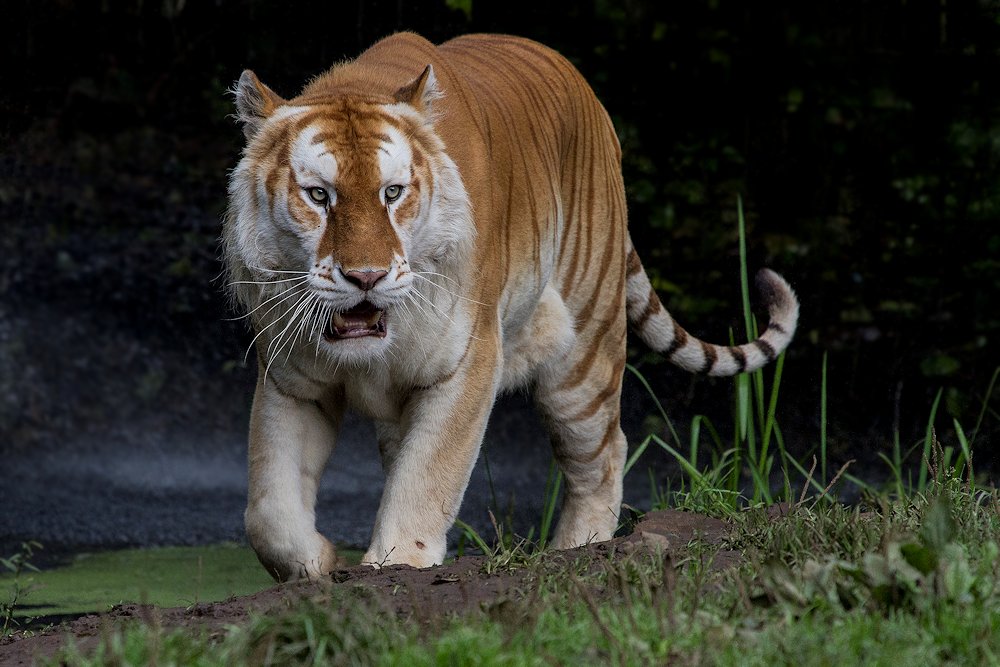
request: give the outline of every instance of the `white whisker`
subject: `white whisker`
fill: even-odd
[[[405,315],[410,321],[412,323],[414,319],[413,315],[409,308],[408,302],[408,298],[399,302],[398,304],[403,310]]]
[[[304,293],[308,293],[308,286],[295,285],[283,291],[274,297],[267,300],[268,302],[273,300],[278,297],[284,297],[275,302],[271,307],[260,316],[261,320],[276,308],[293,297],[298,296]]]
[[[407,312],[409,312],[408,304],[412,304],[421,314],[424,318],[428,320],[430,319],[430,315],[419,302],[415,301],[415,290],[408,294],[406,301],[399,302],[407,308]],[[429,358],[429,353],[426,347],[420,345],[421,352],[425,361]],[[417,338],[417,344],[419,345],[421,338]]]
[[[413,272],[415,276],[420,278],[430,283],[436,287],[446,292],[452,296],[478,305],[487,306],[493,305],[485,303],[463,296],[452,291],[417,272]],[[447,276],[443,276],[443,274],[432,274],[435,275],[440,275],[447,278]]]
[[[271,342],[268,346],[267,351],[268,356],[271,356],[271,347],[280,341],[295,323],[299,315],[312,298],[315,298],[315,293],[308,292],[290,308],[287,314],[288,321],[284,329]],[[278,356],[278,351],[288,342],[292,340],[290,337],[287,341],[279,343],[275,353],[272,357],[272,359]]]
[[[280,297],[288,295],[293,292],[298,288],[304,286],[301,284],[297,284],[288,287],[263,301],[251,310],[245,314],[235,318],[229,318],[224,321],[235,321],[249,317],[258,310],[272,301]],[[264,313],[266,315],[270,310]]]
[[[314,306],[319,297],[314,292],[304,305],[302,314],[299,318],[299,323],[291,337],[286,356],[285,363],[287,364],[291,354],[297,342],[301,337],[303,333],[304,327],[311,317]]]
[[[267,281],[251,281],[247,280],[235,281],[228,283],[229,286],[243,284],[266,285],[296,281],[301,281],[309,276],[297,276],[297,277],[278,279]]]
[[[273,321],[266,325],[261,327],[257,334],[254,337],[248,347],[244,357],[244,363],[246,362],[250,349],[252,349],[257,339],[269,328],[282,319],[278,315]],[[283,302],[279,302],[265,313],[265,317],[268,313]],[[281,300],[284,301],[289,300],[293,295],[289,295],[288,298]],[[262,315],[261,320],[262,322],[263,317]]]
[[[451,277],[441,273],[430,271],[423,271],[411,270],[416,275],[429,275],[438,276],[443,278],[453,283],[457,286],[461,286],[458,281]]]
[[[386,358],[387,354],[392,356],[392,360],[398,363],[399,359],[397,355],[393,352],[391,348],[387,346],[381,349],[378,353],[377,360],[384,366],[388,368],[389,364],[388,360]]]
[[[430,319],[427,311],[420,303],[416,301],[416,297],[417,291],[413,289],[407,296],[407,302],[413,305],[421,314],[425,319]]]
[[[302,314],[299,318],[299,322],[288,341],[288,349],[285,353],[285,363],[287,364],[292,355],[292,351],[302,338],[303,329],[312,313],[313,305],[318,297],[313,293],[303,306]],[[279,350],[278,354],[282,353]]]
[[[248,264],[247,268],[254,270],[263,272],[267,273],[284,274],[291,274],[303,276],[308,276],[310,272],[306,271],[280,270],[263,267],[249,266]]]
[[[327,303],[323,303],[319,308],[315,326],[316,330],[316,342],[314,366],[318,358],[326,324],[332,316],[332,306]]]
[[[287,311],[282,317],[286,319],[285,327],[275,336],[270,341],[265,352],[265,356],[268,360],[268,366],[272,362],[277,355],[276,352],[283,347],[285,341],[284,337],[288,330],[295,322],[295,314]],[[305,296],[296,303],[301,307],[301,303],[308,299],[308,296]],[[275,353],[271,352],[274,347]]]
[[[254,345],[257,339],[269,328],[281,320],[281,316],[280,315],[271,322],[265,326],[261,327],[260,331],[256,335],[251,342],[244,357],[244,362],[245,364],[250,350]],[[290,295],[289,297],[280,301],[267,311],[262,318],[291,297]],[[306,297],[308,293],[300,296],[296,304]],[[295,308],[294,304],[291,308]]]
[[[416,296],[421,299],[442,316],[444,317],[455,326],[457,325],[447,312],[444,311],[440,308],[430,299],[426,296],[422,294],[417,290],[413,290],[412,293]]]
[[[288,323],[285,327],[271,342],[268,346],[265,356],[269,356],[264,375],[266,380],[267,375],[272,364],[279,357],[284,346],[292,342],[293,337],[290,337],[278,345],[273,355],[271,355],[271,346],[282,339],[291,326],[295,323],[296,317],[301,310],[303,302],[307,302],[313,294],[307,294],[299,300],[293,308],[296,309],[288,317]]]
[[[458,324],[444,311],[442,310],[427,297],[419,292],[418,290],[413,290],[412,293],[423,300],[441,315],[448,320],[451,324],[457,328]],[[478,337],[474,336],[470,330],[469,335],[473,340],[483,340]],[[417,304],[415,300],[413,304]]]

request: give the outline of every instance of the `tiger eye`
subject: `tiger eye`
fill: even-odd
[[[307,188],[307,192],[312,200],[317,204],[324,205],[328,202],[328,195],[325,189],[318,187]]]
[[[391,203],[397,200],[401,195],[403,191],[403,186],[394,184],[386,187],[384,192],[385,194],[385,199],[387,203]]]

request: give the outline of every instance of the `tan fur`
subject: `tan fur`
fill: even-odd
[[[423,566],[440,562],[476,458],[494,397],[501,390],[530,385],[552,435],[554,452],[566,476],[566,494],[553,544],[563,548],[610,538],[617,525],[627,444],[618,423],[628,315],[643,339],[690,370],[727,373],[758,366],[788,345],[796,322],[798,303],[785,282],[769,271],[762,280],[777,328],[762,335],[762,342],[734,350],[702,343],[677,327],[650,288],[628,234],[620,149],[609,117],[579,73],[560,54],[529,40],[499,35],[469,35],[435,46],[415,34],[400,33],[375,44],[355,61],[336,66],[286,102],[246,72],[236,88],[238,109],[249,141],[230,185],[230,206],[224,233],[228,271],[254,325],[261,369],[250,433],[250,494],[246,518],[248,535],[263,564],[280,579],[322,575],[336,564],[331,544],[315,530],[315,490],[346,407],[375,419],[387,480],[365,561]],[[322,333],[363,299],[384,313],[384,334],[332,341]],[[386,273],[367,293],[349,283],[350,271]],[[308,195],[316,187],[329,192],[330,206],[322,208]],[[405,185],[398,200],[388,201],[395,185]]]

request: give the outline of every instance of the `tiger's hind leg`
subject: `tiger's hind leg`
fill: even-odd
[[[583,337],[561,361],[545,365],[537,377],[536,401],[547,424],[556,460],[565,478],[564,498],[559,521],[552,544],[555,548],[569,548],[595,541],[605,541],[612,537],[617,527],[623,492],[623,475],[628,445],[620,426],[620,401],[622,378],[626,355],[623,325],[609,327],[594,340]]]

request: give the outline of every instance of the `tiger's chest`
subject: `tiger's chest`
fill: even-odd
[[[348,407],[353,411],[364,416],[375,420],[397,422],[402,410],[403,399],[400,392],[383,379],[376,376],[363,376],[343,385],[344,398]]]
[[[285,393],[306,401],[327,402],[333,400],[341,410],[345,408],[372,419],[397,422],[406,398],[406,392],[402,391],[399,376],[382,364],[374,363],[369,367],[331,369],[324,364],[316,363],[306,355],[291,354],[287,363],[269,369],[268,376]]]

